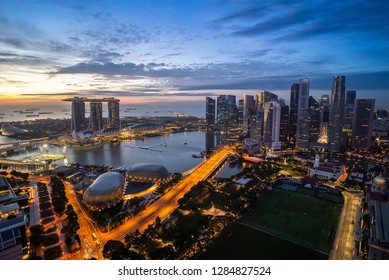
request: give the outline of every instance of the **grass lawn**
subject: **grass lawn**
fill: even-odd
[[[227,259],[242,260],[323,260],[328,259],[328,255],[322,254],[318,252],[280,238],[275,236],[273,236],[238,223],[234,223],[223,230],[219,237],[211,244],[207,247],[207,251],[201,255],[200,255],[198,259],[212,260],[223,260]]]
[[[337,203],[304,194],[276,189],[270,191],[266,191],[249,212],[241,218],[242,222],[252,226],[294,241],[323,252],[329,253],[332,247],[337,228],[339,217],[342,209],[342,205]]]
[[[65,158],[67,156],[63,154],[54,154],[48,153],[50,154],[44,153],[40,153],[34,157],[34,160],[39,161],[43,158],[45,159],[43,160],[50,160],[54,161]]]

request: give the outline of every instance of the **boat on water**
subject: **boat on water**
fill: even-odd
[[[25,109],[27,110],[25,111],[37,111],[41,109],[39,108],[33,107],[29,107]]]
[[[39,114],[27,114],[26,117],[39,117]]]
[[[39,112],[39,114],[53,114],[53,112]]]

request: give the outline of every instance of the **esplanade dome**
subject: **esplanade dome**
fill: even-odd
[[[125,176],[118,172],[107,172],[99,176],[85,191],[83,195],[83,200],[85,204],[89,207],[93,209],[102,209],[111,207],[115,205],[122,199],[125,183]]]
[[[127,171],[128,178],[132,181],[145,182],[150,182],[154,183],[159,182],[163,182],[169,180],[170,176],[170,174],[168,170],[162,165],[150,163],[138,163],[140,164],[135,164],[129,167]]]

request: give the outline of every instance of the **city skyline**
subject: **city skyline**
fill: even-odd
[[[310,94],[317,99],[324,94],[330,94],[333,75],[347,75],[347,90],[356,90],[359,98],[375,98],[377,109],[388,107],[389,101],[388,37],[386,30],[389,24],[386,14],[388,3],[350,1],[346,3],[316,2],[287,4],[282,1],[267,3],[218,1],[208,2],[199,1],[140,2],[94,2],[72,3],[29,1],[10,1],[0,4],[0,27],[3,31],[0,37],[0,84],[2,88],[0,98],[2,104],[47,104],[56,100],[77,96],[99,97],[118,96],[124,103],[171,102],[203,102],[205,96],[217,96],[221,94],[236,95],[240,98],[244,94],[253,95],[262,90],[269,90],[289,101],[290,87],[299,77],[308,76],[311,81]],[[364,18],[357,16],[363,11]]]

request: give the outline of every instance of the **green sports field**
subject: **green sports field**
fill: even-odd
[[[332,247],[337,228],[339,217],[342,209],[342,205],[337,203],[304,194],[276,189],[264,192],[263,195],[251,210],[251,211],[242,217],[241,222],[251,226],[274,234],[283,238],[291,240],[322,252],[329,253]]]
[[[275,189],[271,191],[265,191],[250,211],[233,224],[224,230],[199,258],[204,259],[262,259],[313,260],[328,259],[336,232],[342,205],[334,202],[314,197],[310,195],[294,192]]]

